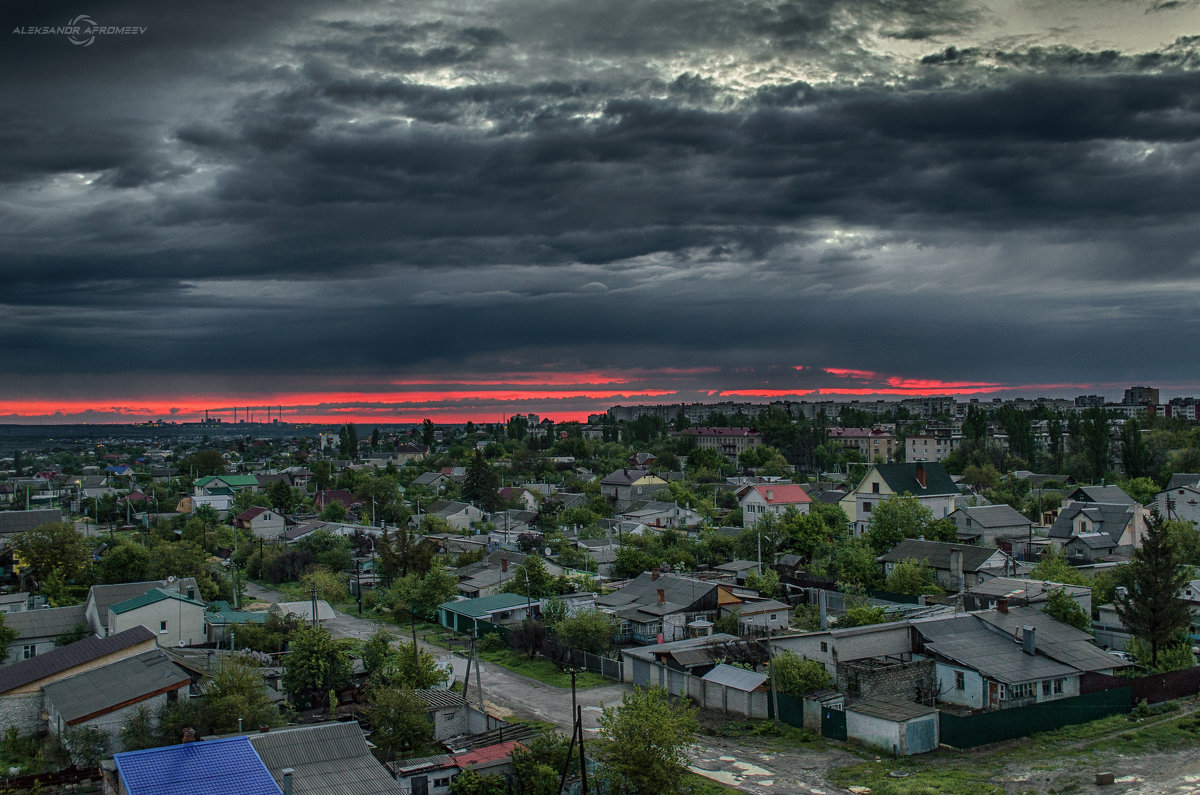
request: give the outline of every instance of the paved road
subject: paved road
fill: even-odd
[[[845,792],[838,788],[811,784],[818,761],[802,754],[764,751],[710,737],[702,737],[692,751],[694,771],[749,793],[803,793],[813,795]],[[510,715],[552,723],[564,732],[571,732],[571,691],[542,683],[487,662],[481,662],[480,673],[487,711],[500,716]],[[577,690],[577,702],[582,708],[584,728],[589,735],[595,734],[603,707],[620,703],[622,696],[631,686],[621,683]],[[399,627],[338,611],[326,625],[335,637],[365,640],[381,627],[407,641],[411,637]],[[269,602],[280,601],[280,593],[247,582],[246,591],[249,597]],[[452,656],[446,649],[426,643],[417,637],[422,648],[440,658]],[[475,674],[473,670],[470,685],[470,701],[476,704]],[[463,661],[459,658],[455,669],[461,672]]]

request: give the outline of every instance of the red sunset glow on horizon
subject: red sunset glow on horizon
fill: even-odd
[[[266,421],[268,407],[271,419],[300,423],[410,423],[429,419],[441,423],[495,422],[514,414],[534,413],[558,421],[586,421],[588,414],[602,413],[613,404],[706,402],[733,398],[771,400],[833,399],[839,397],[915,397],[927,395],[979,395],[1020,392],[1035,394],[1095,388],[1093,384],[1012,384],[915,378],[858,369],[798,366],[792,369],[824,383],[790,387],[775,384],[760,387],[712,388],[701,383],[721,371],[717,367],[687,368],[539,372],[523,371],[500,375],[453,374],[428,377],[405,377],[375,381],[361,380],[348,389],[344,379],[339,388],[231,394],[227,392],[124,396],[101,396],[60,400],[47,397],[0,399],[0,423],[109,423],[154,421],[196,422],[207,417],[233,423],[235,408],[238,420]]]

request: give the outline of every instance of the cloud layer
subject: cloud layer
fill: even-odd
[[[795,1],[380,3],[149,4],[130,0],[91,14],[100,25],[143,26],[146,32],[73,45],[66,36],[17,31],[65,24],[81,11],[65,3],[5,6],[0,84],[0,245],[0,421],[133,405],[143,410],[279,401],[366,410],[361,394],[388,394],[396,383],[461,409],[463,384],[480,411],[530,405],[575,413],[660,392],[680,399],[849,389],[835,369],[884,374],[852,388],[896,395],[898,389],[1077,392],[1076,386],[1144,381],[1200,392],[1193,366],[1171,341],[1196,339],[1200,199],[1200,11],[1195,4]],[[619,374],[624,392],[571,374]],[[381,399],[384,411],[412,403]]]

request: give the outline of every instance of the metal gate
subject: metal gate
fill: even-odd
[[[824,737],[843,741],[847,740],[846,713],[842,710],[826,707],[822,709],[821,733]]]

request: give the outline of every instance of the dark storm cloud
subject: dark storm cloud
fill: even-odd
[[[1195,297],[1170,287],[1195,269],[1200,87],[1192,38],[1143,54],[1062,46],[945,48],[987,17],[982,8],[963,2],[754,2],[610,0],[557,4],[513,0],[456,11],[419,4],[112,5],[92,15],[99,21],[148,26],[147,35],[85,48],[27,35],[1,56],[0,97],[15,110],[0,123],[1,236],[0,342],[9,372],[107,371],[134,356],[142,370],[240,373],[267,381],[273,372],[402,372],[555,360],[582,367],[817,364],[928,371],[930,334],[944,333],[935,358],[983,381],[1027,367],[1055,369],[1029,353],[1039,340],[1106,347],[1114,360],[1132,361],[1162,318],[1184,311]],[[63,4],[2,12],[12,24],[61,24],[79,11]],[[922,46],[910,59],[870,49],[871,38]]]

